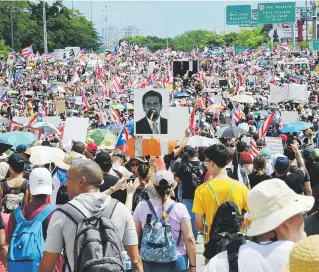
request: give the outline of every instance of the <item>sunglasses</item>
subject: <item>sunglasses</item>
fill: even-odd
[[[141,164],[138,163],[131,163],[131,167],[137,167]]]

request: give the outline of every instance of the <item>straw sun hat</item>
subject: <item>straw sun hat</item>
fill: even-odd
[[[315,272],[319,271],[319,235],[313,235],[315,236],[310,236],[300,241],[296,244],[292,250],[290,255],[289,264],[282,269],[281,272]]]

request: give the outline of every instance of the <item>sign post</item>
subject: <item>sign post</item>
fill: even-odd
[[[296,6],[295,2],[283,2],[279,3],[262,3],[258,4],[258,23],[265,24],[287,23],[294,23],[296,20]]]
[[[312,42],[312,50],[315,50],[313,51],[319,50],[319,39],[313,39]]]
[[[251,6],[249,5],[233,5],[231,6],[227,6],[226,9],[226,24],[229,25],[244,25],[251,24]]]

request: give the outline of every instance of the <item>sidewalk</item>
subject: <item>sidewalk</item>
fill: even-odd
[[[204,246],[201,242],[200,244],[196,244],[196,262],[197,266],[196,271],[199,272],[203,272],[205,267],[205,259],[203,255],[204,247]]]

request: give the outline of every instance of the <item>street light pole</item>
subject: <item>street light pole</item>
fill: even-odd
[[[13,11],[11,6],[10,15],[11,29],[11,47],[13,51],[14,48],[14,43],[13,28]]]
[[[165,14],[165,17],[166,21],[165,19],[166,23],[166,45],[168,50],[168,14]]]
[[[43,1],[43,23],[44,39],[44,53],[46,54],[48,53],[47,38],[47,33],[46,18],[46,14],[45,3],[47,2]]]
[[[109,43],[108,39],[109,41],[109,37],[108,22],[108,5],[105,5],[106,11],[105,19],[106,33],[106,47],[107,47]]]
[[[92,13],[93,7],[93,1],[91,0],[90,4],[91,12],[91,24],[93,20],[93,11]]]

